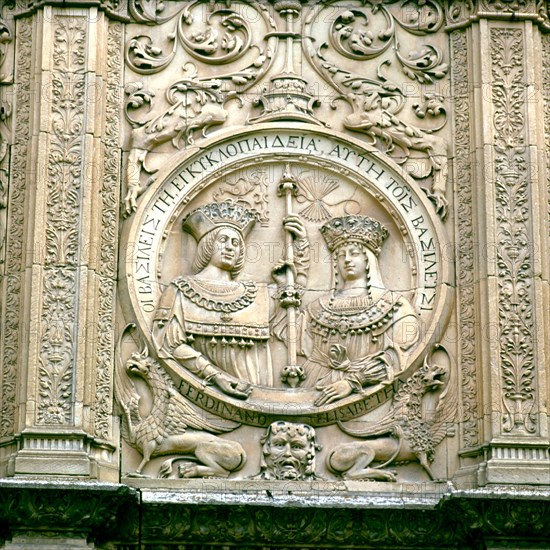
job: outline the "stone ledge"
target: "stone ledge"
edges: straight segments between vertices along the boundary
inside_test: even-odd
[[[0,480],[0,540],[16,540],[26,536],[58,538],[83,537],[99,548],[145,548],[150,544],[157,548],[185,548],[189,545],[213,544],[268,549],[280,547],[319,548],[385,547],[432,548],[485,548],[488,540],[504,544],[519,537],[537,547],[550,542],[550,488],[516,487],[496,487],[458,491],[449,484],[425,484],[417,487],[417,495],[410,494],[411,486],[365,483],[362,490],[339,483],[332,496],[319,482],[318,494],[306,494],[316,483],[277,483],[251,480],[246,486],[252,498],[243,499],[243,489],[237,490],[238,483],[225,480],[190,480],[179,489],[163,487],[163,480],[134,480],[134,486],[77,481],[27,480]],[[231,495],[240,497],[241,504],[233,503]],[[211,490],[224,484],[225,488],[217,493]],[[433,489],[442,487],[441,494]]]

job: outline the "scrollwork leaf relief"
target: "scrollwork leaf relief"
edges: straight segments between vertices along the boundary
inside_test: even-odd
[[[491,29],[492,77],[493,81],[492,96],[494,107],[495,149],[495,174],[497,237],[497,266],[499,301],[499,331],[503,400],[506,411],[502,420],[503,431],[510,433],[535,433],[537,429],[536,417],[533,412],[535,401],[533,294],[532,279],[533,275],[531,243],[532,237],[529,227],[530,214],[528,166],[524,144],[525,116],[523,111],[525,98],[525,77],[523,35],[521,30],[503,29]]]
[[[18,46],[16,62],[18,72],[21,76],[16,89],[16,97],[15,128],[11,170],[6,251],[6,269],[4,315],[2,377],[2,396],[0,412],[0,436],[6,436],[13,433],[15,418],[16,382],[19,358],[19,334],[21,314],[21,283],[20,272],[23,260],[25,207],[26,181],[26,159],[30,132],[29,130],[31,91],[30,79],[32,56],[32,25],[28,19],[22,19],[17,22]]]
[[[46,222],[45,232],[46,242],[45,267],[43,274],[43,295],[40,336],[38,383],[39,387],[38,422],[44,424],[63,424],[71,421],[73,412],[75,342],[78,278],[76,267],[79,261],[80,221],[81,216],[84,125],[85,109],[85,74],[86,18],[58,16],[54,20],[54,40],[52,56],[54,63],[51,80],[51,133],[47,177]]]
[[[460,341],[460,364],[462,373],[461,385],[462,407],[462,431],[463,443],[466,448],[479,445],[479,410],[477,394],[477,383],[475,341],[475,329],[476,325],[474,283],[474,254],[473,213],[472,172],[470,162],[471,140],[470,130],[471,126],[470,113],[467,42],[466,31],[456,31],[451,34],[453,94],[455,98],[454,107],[455,185],[458,197],[457,208],[458,239],[461,245],[457,249],[459,288],[458,298],[459,304],[460,333],[462,337]]]
[[[74,369],[74,344],[76,293],[76,272],[56,268],[45,271],[43,276],[44,294],[42,321],[42,334],[39,359],[40,363],[38,380],[39,390],[38,421],[44,424],[61,424],[71,421],[72,406],[72,393]]]
[[[421,181],[431,179],[432,185],[427,193],[441,219],[446,218],[448,202],[445,196],[447,173],[447,141],[437,133],[446,125],[447,119],[443,96],[421,87],[422,102],[410,102],[403,90],[407,79],[421,86],[432,85],[438,80],[446,78],[449,70],[445,51],[433,41],[423,41],[442,27],[444,16],[442,9],[436,2],[403,2],[398,6],[384,2],[365,3],[352,8],[338,0],[317,7],[305,18],[303,47],[306,57],[321,77],[340,93],[333,102],[344,100],[353,111],[342,119],[343,129],[363,134],[365,139],[406,167],[412,177]],[[319,23],[330,8],[333,22],[328,31]],[[411,44],[411,34],[424,37],[415,39],[416,48],[407,50],[403,44]],[[418,162],[418,152],[423,160]],[[410,116],[412,110],[417,119]]]

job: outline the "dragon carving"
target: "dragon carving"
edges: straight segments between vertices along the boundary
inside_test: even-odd
[[[142,90],[142,83],[133,83],[127,86],[126,93],[129,97],[126,106],[126,117],[133,127],[130,134],[129,146],[130,150],[127,165],[127,191],[124,200],[124,216],[130,216],[137,208],[136,200],[154,180],[154,176],[149,178],[143,185],[140,178],[142,170],[152,175],[156,171],[147,168],[146,161],[149,152],[160,145],[169,141],[178,149],[194,143],[193,133],[200,129],[204,138],[210,126],[225,123],[228,114],[223,106],[224,98],[219,89],[221,82],[217,80],[201,81],[195,78],[179,80],[167,90],[166,97],[170,106],[158,115],[143,121],[136,120],[129,113],[129,109],[138,109],[146,103],[150,104],[154,93]]]
[[[247,457],[240,443],[220,438],[216,434],[232,431],[241,425],[211,415],[205,416],[204,412],[194,407],[178,393],[171,379],[157,361],[149,357],[146,349],[141,353],[133,352],[124,367],[116,369],[115,389],[117,400],[123,412],[123,436],[127,443],[140,452],[143,458],[133,476],[141,476],[144,468],[151,459],[158,456],[174,454],[184,455],[186,459],[191,461],[191,465],[180,471],[181,477],[225,477],[244,466]],[[138,377],[144,380],[152,396],[152,405],[148,414],[141,415],[139,405],[140,396],[131,377]]]
[[[419,462],[433,481],[435,477],[430,466],[434,458],[434,450],[444,437],[453,434],[448,428],[456,413],[456,393],[449,383],[441,379],[449,377],[449,367],[429,362],[427,357],[422,367],[410,377],[404,385],[394,395],[390,411],[381,419],[373,423],[355,422],[348,425],[339,422],[340,429],[349,435],[369,440],[362,442],[356,442],[340,445],[331,451],[327,458],[327,466],[335,474],[345,479],[364,480],[396,481],[396,473],[383,468],[393,463]],[[436,398],[437,404],[433,413],[429,414],[425,413],[424,400],[429,392],[436,392],[444,388]],[[446,352],[440,347],[441,353],[448,357]],[[351,428],[351,424],[362,426]],[[371,466],[374,462],[378,466]]]

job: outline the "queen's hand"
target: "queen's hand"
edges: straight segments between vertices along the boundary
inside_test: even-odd
[[[316,406],[320,406],[334,402],[349,396],[353,391],[352,385],[346,380],[341,380],[325,386],[317,386],[316,389],[321,391],[321,396],[315,400],[314,405]]]

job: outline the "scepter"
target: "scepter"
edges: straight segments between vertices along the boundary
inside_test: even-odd
[[[287,269],[287,281],[285,289],[283,289],[280,295],[280,301],[281,307],[285,308],[287,312],[287,364],[281,374],[282,381],[287,383],[292,387],[296,387],[304,377],[303,369],[297,365],[297,343],[296,310],[300,305],[300,297],[296,285],[294,273],[292,269]],[[298,190],[297,181],[294,175],[291,173],[289,164],[287,164],[281,180],[278,187],[278,192],[279,196],[284,197],[286,205],[286,216],[293,214],[293,197],[297,195]],[[286,262],[290,267],[294,266],[294,257],[293,236],[288,232],[286,232],[285,239],[286,252],[285,257]]]

